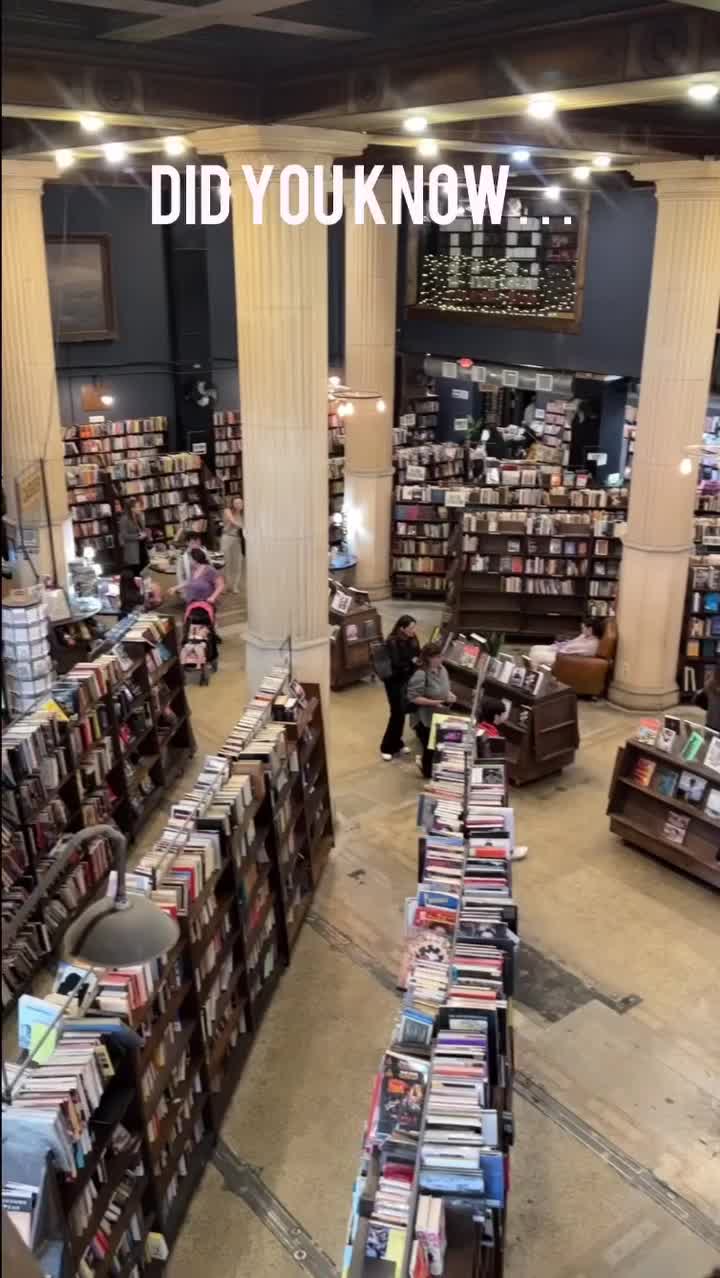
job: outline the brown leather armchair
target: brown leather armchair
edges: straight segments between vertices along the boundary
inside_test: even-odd
[[[608,619],[596,656],[592,657],[559,653],[553,668],[553,675],[562,683],[573,689],[577,695],[593,696],[597,697],[605,694],[614,663],[617,641],[617,628],[614,619]]]

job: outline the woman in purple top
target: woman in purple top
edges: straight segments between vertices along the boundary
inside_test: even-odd
[[[179,586],[174,587],[170,593],[178,593],[182,595],[187,605],[195,603],[208,603],[214,607],[225,589],[224,577],[209,562],[204,550],[195,546],[189,553],[191,564],[191,571],[189,579]]]

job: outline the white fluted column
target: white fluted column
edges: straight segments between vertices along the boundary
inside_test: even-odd
[[[384,226],[367,217],[363,224],[355,223],[351,196],[346,202],[345,225],[345,381],[351,389],[377,392],[387,405],[384,413],[379,414],[373,400],[355,402],[355,415],[345,418],[345,500],[351,549],[358,556],[357,584],[377,600],[390,594],[390,538],[393,472],[392,467],[392,427],[394,403],[397,265],[397,227],[391,223],[390,182],[378,182],[374,191],[387,222]]]
[[[311,185],[314,165],[328,166],[334,156],[359,153],[365,145],[355,134],[290,126],[236,126],[197,132],[191,139],[199,151],[224,156],[231,179],[239,370],[242,402],[245,523],[247,554],[248,629],[246,655],[249,688],[254,691],[263,675],[279,659],[288,635],[292,639],[293,663],[297,677],[320,683],[326,704],[329,696],[327,461],[328,320],[327,315],[327,229],[311,215],[302,225],[287,225],[280,216],[278,179],[281,167],[292,163],[310,170]],[[262,225],[254,225],[251,196],[240,167],[249,163],[257,175],[266,163],[275,167],[265,200]]]
[[[10,519],[17,520],[15,480],[25,489],[23,527],[37,532],[39,552],[31,557],[40,575],[51,575],[53,545],[59,583],[65,583],[67,558],[74,553],[65,482],[54,351],[42,212],[43,181],[56,175],[55,167],[43,161],[2,161],[2,318],[3,340],[2,415],[3,480]],[[39,473],[31,464],[44,460],[51,524],[46,525]],[[35,580],[28,564],[21,560],[18,575],[21,583]]]
[[[688,445],[702,442],[720,297],[720,163],[713,160],[641,165],[631,171],[636,179],[656,182],[657,221],[638,413],[638,428],[618,603],[619,644],[610,699],[622,706],[637,710],[668,707],[678,701],[676,674],[695,503],[696,473],[683,477],[678,470]]]

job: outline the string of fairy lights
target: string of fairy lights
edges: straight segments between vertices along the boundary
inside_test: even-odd
[[[445,311],[512,316],[566,317],[575,315],[577,291],[577,217],[566,214],[549,216],[524,207],[520,216],[513,219],[512,226],[522,242],[524,226],[533,229],[532,244],[537,251],[532,257],[524,258],[509,250],[504,228],[486,222],[469,225],[464,217],[443,227],[440,251],[424,251],[421,260],[418,299],[419,306]],[[513,246],[519,242],[515,233]]]

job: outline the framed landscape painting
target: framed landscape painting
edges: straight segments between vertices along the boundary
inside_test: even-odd
[[[109,340],[117,337],[111,270],[110,237],[104,234],[72,234],[62,237],[49,236],[46,240],[46,248],[54,340],[62,342],[85,342]]]

